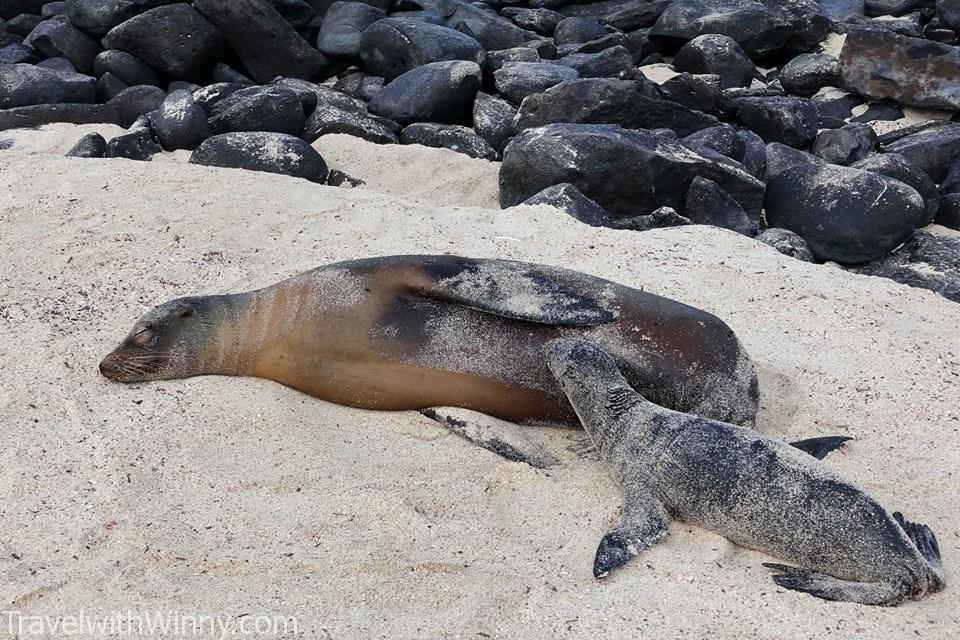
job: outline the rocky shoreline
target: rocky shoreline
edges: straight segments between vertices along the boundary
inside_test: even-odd
[[[754,237],[798,259],[830,263],[932,290],[960,302],[960,240],[923,230],[932,223],[960,230],[960,7],[952,0],[603,0],[586,4],[557,0],[374,0],[332,3],[321,0],[68,1],[13,0],[0,6],[0,131],[59,122],[116,124],[127,131],[108,139],[94,133],[79,140],[68,156],[140,159],[186,149],[193,164],[274,172],[344,187],[361,182],[328,162],[312,143],[330,134],[349,134],[377,144],[413,144],[450,149],[475,158],[500,162],[500,205],[552,204],[586,224],[636,231],[687,224],[709,224]]]

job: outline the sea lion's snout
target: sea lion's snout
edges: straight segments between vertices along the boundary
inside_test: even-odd
[[[127,352],[122,345],[105,356],[99,364],[99,373],[108,379],[117,382],[137,382],[151,379],[158,368],[158,362],[147,354],[139,355]]]

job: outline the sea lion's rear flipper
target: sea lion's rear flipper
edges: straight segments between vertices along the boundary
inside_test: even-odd
[[[930,566],[933,580],[932,590],[938,591],[942,589],[944,585],[943,569],[939,546],[936,537],[928,525],[907,521],[900,512],[894,512],[892,515]]]
[[[431,281],[416,284],[415,288],[420,294],[436,299],[459,304],[481,311],[507,318],[558,326],[592,326],[612,322],[615,318],[614,312],[593,296],[577,289],[576,282],[563,278],[561,271],[529,264],[495,261],[478,262],[452,260],[431,264],[427,268]]]
[[[630,558],[645,549],[651,548],[663,539],[668,531],[669,517],[664,507],[645,487],[634,485],[624,487],[624,511],[621,523],[606,534],[598,547],[595,557],[593,570],[595,578],[603,578],[613,570],[625,564]]]
[[[853,438],[845,436],[825,436],[805,439],[789,443],[792,446],[820,460],[822,460],[830,453],[840,448]]]
[[[557,460],[544,451],[540,445],[527,438],[520,426],[479,413],[461,408],[439,407],[419,410],[421,414],[442,424],[458,434],[488,450],[512,461],[523,462],[535,468],[541,469],[556,465]]]
[[[763,563],[766,567],[783,572],[774,575],[773,579],[776,584],[787,589],[810,594],[826,600],[852,602],[869,605],[893,606],[905,600],[911,594],[911,586],[904,582],[863,582],[847,581],[803,568],[774,563]]]

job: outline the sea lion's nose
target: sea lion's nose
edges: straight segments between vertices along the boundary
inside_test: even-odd
[[[98,367],[100,374],[106,377],[109,377],[108,372],[109,370],[108,365],[109,355],[100,362]]]

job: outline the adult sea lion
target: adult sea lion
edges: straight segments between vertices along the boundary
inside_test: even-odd
[[[365,409],[402,410],[444,406],[468,408],[514,422],[541,422],[577,426],[579,421],[546,364],[544,346],[554,338],[576,336],[596,342],[613,355],[632,384],[666,407],[738,424],[753,424],[759,404],[755,368],[731,329],[715,316],[681,303],[578,272],[521,262],[444,256],[394,256],[336,263],[303,273],[264,289],[238,294],[180,298],[156,307],[138,321],[126,339],[100,363],[101,373],[112,380],[132,382],[213,374],[257,376],[274,380],[325,400]]]
[[[943,569],[935,536],[927,526],[905,521],[900,513],[888,514],[877,502],[810,455],[750,429],[666,409],[644,399],[621,374],[615,362],[599,346],[576,340],[559,340],[548,345],[549,366],[559,380],[578,415],[624,491],[623,521],[604,536],[597,550],[593,572],[600,578],[641,550],[652,547],[665,537],[670,517],[688,521],[725,536],[737,544],[781,557],[804,566],[766,565],[782,572],[773,577],[778,585],[827,599],[878,605],[892,605],[944,589]]]

